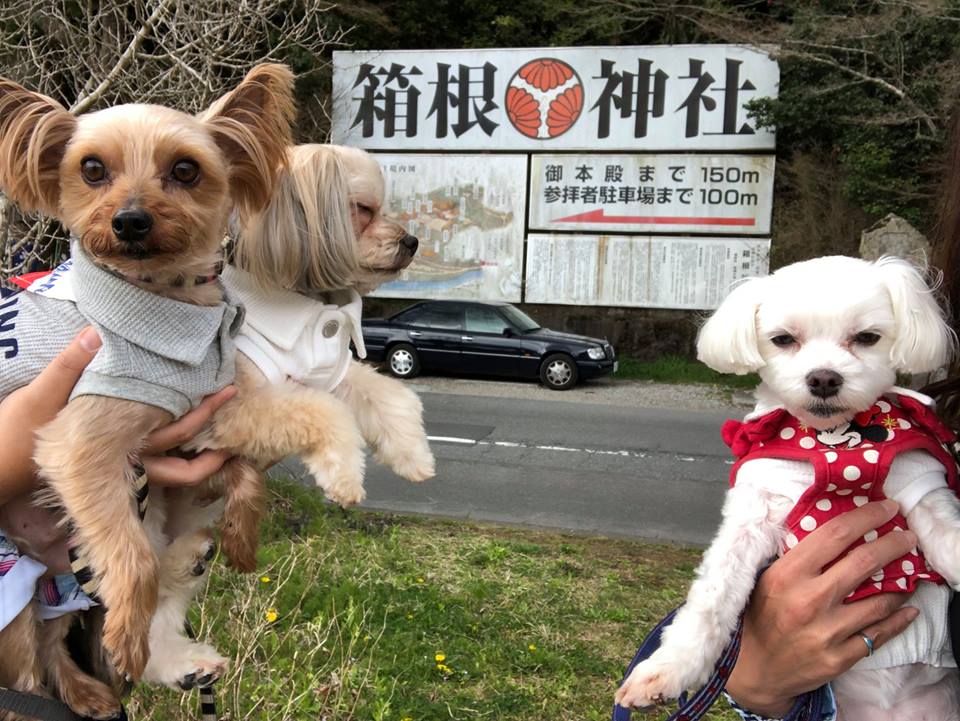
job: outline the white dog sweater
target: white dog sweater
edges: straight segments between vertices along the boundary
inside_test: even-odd
[[[72,245],[72,259],[18,294],[0,302],[0,399],[32,380],[87,324],[96,327],[103,344],[85,371],[70,396],[99,395],[136,401],[159,407],[179,418],[204,397],[221,389],[234,380],[235,348],[233,338],[242,322],[242,308],[229,300],[213,306],[200,306],[169,299],[146,291],[114,275],[94,263],[76,241]]]
[[[242,302],[246,311],[244,323],[236,340],[237,348],[253,362],[271,383],[280,383],[287,379],[326,391],[333,391],[346,375],[351,360],[350,343],[352,339],[360,359],[366,356],[360,324],[362,301],[357,291],[339,291],[344,304],[322,302],[304,295],[281,289],[263,290],[249,273],[228,265],[224,269],[222,278],[229,291]]]

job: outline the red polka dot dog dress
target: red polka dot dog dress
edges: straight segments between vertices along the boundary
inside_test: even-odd
[[[876,401],[871,408],[859,414],[849,423],[827,431],[820,431],[804,425],[784,409],[778,409],[747,422],[727,421],[723,428],[723,438],[738,459],[731,472],[731,485],[735,484],[737,472],[744,462],[760,458],[776,458],[811,462],[815,470],[815,482],[801,497],[787,518],[786,552],[811,532],[830,519],[869,502],[885,499],[883,484],[896,454],[915,449],[926,450],[946,468],[948,486],[957,492],[957,465],[944,444],[955,442],[955,435],[923,403],[904,395],[893,395]],[[927,565],[918,548],[885,567],[858,587],[846,600],[852,601],[880,592],[910,592],[920,580],[944,584],[944,579]],[[892,519],[853,544],[842,555],[889,532],[907,529],[906,519],[899,513]]]

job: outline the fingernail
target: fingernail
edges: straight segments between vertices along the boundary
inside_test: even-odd
[[[906,607],[906,614],[908,621],[912,622],[914,620],[919,616],[920,612],[918,608],[912,607]]]
[[[918,542],[918,538],[914,532],[909,530],[903,532],[904,537],[912,546],[916,546],[917,542]]]
[[[899,507],[898,503],[891,499],[884,499],[881,503],[885,510],[891,513],[895,513],[898,511]]]
[[[102,341],[96,329],[91,326],[84,329],[79,336],[79,342],[82,348],[88,352],[92,353],[98,350],[102,346]]]

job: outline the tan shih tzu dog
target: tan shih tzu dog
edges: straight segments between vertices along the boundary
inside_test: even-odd
[[[394,278],[411,262],[419,243],[403,227],[383,217],[384,179],[377,161],[365,151],[340,146],[309,144],[290,148],[278,191],[268,208],[238,228],[234,255],[223,274],[225,286],[244,303],[247,315],[238,339],[237,396],[220,408],[208,430],[196,439],[192,447],[227,449],[238,455],[222,472],[225,487],[245,489],[226,501],[226,519],[221,525],[223,549],[233,565],[243,571],[253,569],[264,488],[258,471],[288,455],[299,455],[329,498],[345,506],[363,501],[364,442],[371,444],[377,459],[408,480],[418,482],[434,476],[434,460],[425,434],[420,399],[407,387],[352,359],[349,347],[352,340],[362,357],[363,343],[360,325],[361,295]]]
[[[199,117],[158,106],[126,104],[75,118],[55,101],[0,78],[0,188],[25,211],[39,210],[60,219],[74,236],[68,284],[56,272],[42,288],[25,291],[4,304],[2,328],[5,355],[0,370],[0,397],[29,380],[83,325],[95,324],[104,343],[64,410],[39,433],[35,459],[49,490],[46,498],[61,508],[74,527],[73,540],[84,551],[93,573],[91,589],[106,607],[102,644],[120,675],[137,679],[144,671],[162,567],[151,543],[163,547],[164,539],[151,539],[140,519],[132,486],[136,455],[147,434],[198,403],[202,396],[233,381],[233,333],[240,322],[238,308],[226,300],[215,272],[230,214],[236,209],[242,218],[262,209],[271,198],[289,146],[293,75],[282,65],[261,65]],[[107,718],[120,709],[113,691],[81,672],[62,644],[70,617],[36,624],[36,605],[30,604],[0,632],[0,684],[31,693],[53,692],[80,715]]]

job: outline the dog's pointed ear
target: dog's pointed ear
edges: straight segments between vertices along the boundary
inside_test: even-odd
[[[908,261],[890,256],[885,256],[876,261],[874,266],[880,275],[881,281],[889,293],[896,324],[895,335],[891,349],[891,364],[895,370],[907,373],[920,373],[932,371],[944,365],[951,359],[957,344],[956,336],[945,321],[934,292],[927,284],[921,271]]]
[[[59,208],[60,187],[59,168],[66,147],[75,130],[77,120],[61,105],[49,97],[29,91],[12,81],[0,77],[0,189],[24,211],[29,212],[38,210],[50,215],[56,215]]]
[[[759,370],[765,363],[759,351],[757,328],[757,312],[768,283],[768,278],[754,278],[741,283],[730,292],[700,330],[697,341],[697,356],[700,361],[721,373],[733,373],[741,375]]]
[[[294,76],[287,66],[279,64],[260,64],[251,69],[238,86],[216,101],[199,116],[211,129],[216,140],[230,163],[231,192],[241,217],[259,211],[267,205],[275,190],[279,170],[285,161],[287,147],[292,143],[291,128],[295,113],[293,96]]]

